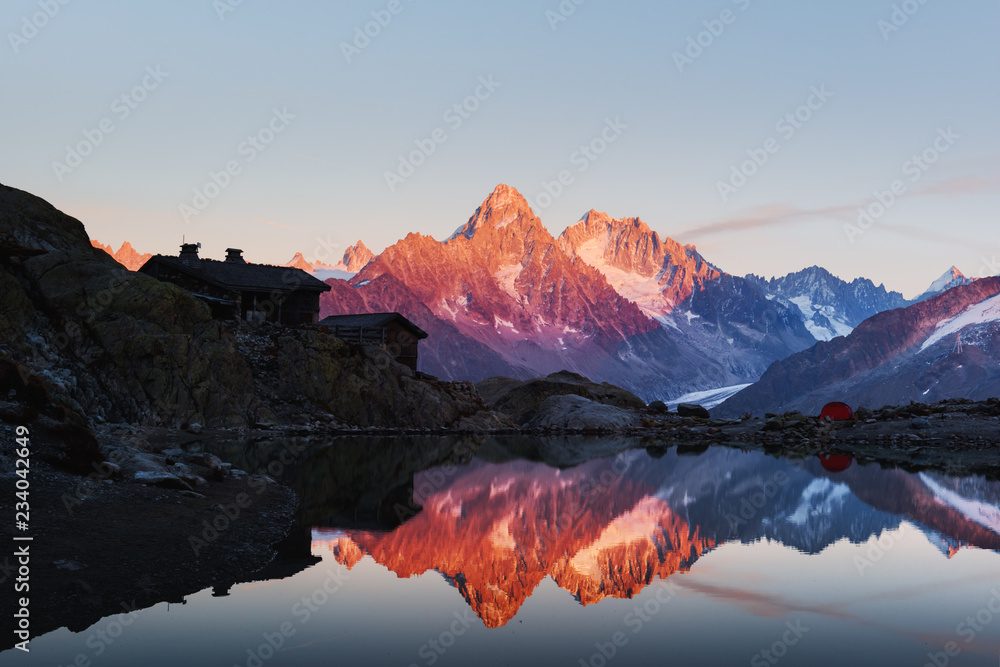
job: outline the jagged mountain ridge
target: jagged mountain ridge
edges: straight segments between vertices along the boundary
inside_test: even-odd
[[[593,209],[554,240],[515,188],[501,185],[445,243],[413,233],[376,257],[360,241],[349,249],[336,267],[309,263],[299,252],[290,264],[328,280],[334,290],[324,298],[322,314],[399,310],[433,335],[424,345],[422,369],[443,378],[480,380],[494,373],[525,379],[568,368],[599,381],[616,382],[648,399],[672,399],[687,393],[749,384],[757,380],[772,363],[839,335],[845,335],[869,316],[910,303],[900,295],[861,277],[849,283],[816,266],[770,281],[757,276],[735,277],[712,265],[694,248],[660,236],[638,218],[615,219]],[[944,287],[962,274],[953,268],[936,286]]]
[[[127,269],[131,271],[137,271],[153,256],[150,254],[137,252],[128,241],[124,242],[118,251],[114,251],[112,246],[101,244],[99,241],[91,240],[92,246],[105,252]]]
[[[376,256],[367,248],[363,242],[359,240],[357,243],[347,249],[340,264],[346,271],[354,273],[360,272],[365,266],[375,259]]]
[[[710,264],[699,254],[694,246],[683,246],[669,238],[664,239],[654,232],[639,218],[613,219],[606,213],[591,210],[576,224],[566,229],[559,237],[560,247],[570,256],[577,257],[601,271],[619,294],[633,301],[653,317],[675,308],[710,281],[718,279],[723,273]]]
[[[768,296],[799,310],[806,327],[817,340],[827,341],[838,336],[847,335],[863,321],[881,312],[910,305],[901,293],[888,291],[883,285],[875,286],[871,280],[862,278],[847,282],[835,276],[822,267],[814,266],[785,276],[768,280],[752,274],[746,278],[761,286]]]
[[[756,378],[770,362],[807,347],[815,341],[795,319],[796,310],[780,303],[771,303],[764,292],[750,281],[725,273],[705,260],[693,246],[683,246],[669,238],[663,239],[638,218],[615,219],[592,210],[581,222],[567,229],[560,238],[561,245],[569,254],[579,257],[599,270],[619,294],[636,302],[648,316],[660,322],[674,334],[722,363],[740,378]]]
[[[348,247],[339,263],[335,265],[330,265],[319,262],[309,262],[300,251],[284,266],[301,269],[322,279],[332,278],[349,279],[355,275],[376,257],[360,240],[355,245]]]

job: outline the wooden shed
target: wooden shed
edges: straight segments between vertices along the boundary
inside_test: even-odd
[[[356,314],[331,316],[321,320],[319,324],[329,329],[337,337],[349,342],[364,345],[385,345],[396,360],[415,371],[417,370],[419,341],[427,338],[428,334],[399,313],[376,313],[374,314]]]

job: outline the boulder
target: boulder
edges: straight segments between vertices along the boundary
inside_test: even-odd
[[[489,407],[506,415],[514,422],[521,425],[528,424],[539,410],[544,401],[553,396],[576,395],[601,404],[632,410],[642,410],[647,407],[643,400],[628,391],[607,383],[595,383],[583,376],[567,371],[562,371],[543,378],[524,381],[519,381],[501,377],[484,380],[476,385]]]
[[[694,404],[679,404],[677,410],[678,414],[682,417],[691,417],[696,418],[709,419],[711,416],[708,410],[700,405]]]
[[[529,428],[565,430],[605,431],[614,431],[630,428],[638,425],[639,421],[635,413],[617,407],[596,402],[579,395],[566,395],[552,396],[544,400],[534,416],[528,424]]]

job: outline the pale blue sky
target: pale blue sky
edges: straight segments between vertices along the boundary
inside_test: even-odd
[[[241,246],[252,261],[284,263],[296,252],[336,255],[359,238],[377,252],[413,230],[443,239],[461,225],[499,182],[511,184],[537,205],[543,183],[569,169],[574,181],[539,214],[555,235],[593,207],[618,217],[638,215],[663,235],[696,244],[708,259],[731,273],[781,274],[817,263],[848,279],[862,274],[912,296],[953,264],[974,275],[1000,257],[1000,4],[997,0],[929,1],[885,40],[878,21],[891,21],[894,1],[845,0],[835,3],[747,0],[666,2],[587,0],[553,29],[546,12],[559,12],[559,0],[486,3],[451,0],[398,0],[402,11],[348,63],[341,46],[391,1],[326,2],[245,0],[221,18],[212,0],[180,0],[154,6],[121,0],[50,2],[59,9],[35,35],[23,23],[42,10],[38,0],[9,0],[0,8],[3,148],[0,152],[0,182],[34,192],[84,221],[92,236],[115,246],[128,239],[141,251],[174,253],[183,236],[203,243],[206,255],[221,257],[228,246]],[[904,179],[908,194],[851,244],[843,225],[856,219],[855,208]],[[771,137],[781,149],[725,202],[716,184]],[[446,139],[414,174],[391,190],[384,175],[439,127]],[[189,225],[179,210],[231,160],[240,172]],[[52,166],[106,118],[115,129],[61,181]],[[939,130],[949,128],[960,137],[915,183],[902,166],[912,155],[933,147]],[[726,10],[730,24],[680,73],[673,56]],[[834,94],[789,138],[775,123],[808,100],[814,85]],[[240,144],[270,124],[277,108],[295,116],[252,162]],[[600,136],[607,119],[618,119],[628,127],[593,162],[573,153]],[[464,119],[444,112],[477,91],[481,76],[501,84]],[[138,103],[131,109],[114,101],[142,83],[149,66],[168,75]]]

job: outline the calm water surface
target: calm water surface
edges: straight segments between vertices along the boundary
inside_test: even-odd
[[[346,440],[294,451],[294,463],[273,469],[302,493],[301,528],[283,551],[286,556],[258,581],[189,595],[184,605],[164,604],[142,611],[111,645],[94,639],[99,631],[118,630],[113,616],[78,634],[62,630],[34,640],[29,660],[10,652],[0,655],[2,664],[69,665],[82,653],[94,665],[269,665],[484,665],[812,665],[999,665],[1000,656],[1000,483],[917,474],[836,460],[789,461],[718,447],[694,456],[633,449],[587,461],[587,452],[610,454],[627,442],[490,440],[458,465],[435,466],[458,441],[417,441]],[[215,444],[213,449],[250,470],[264,469],[288,451],[289,443]]]

